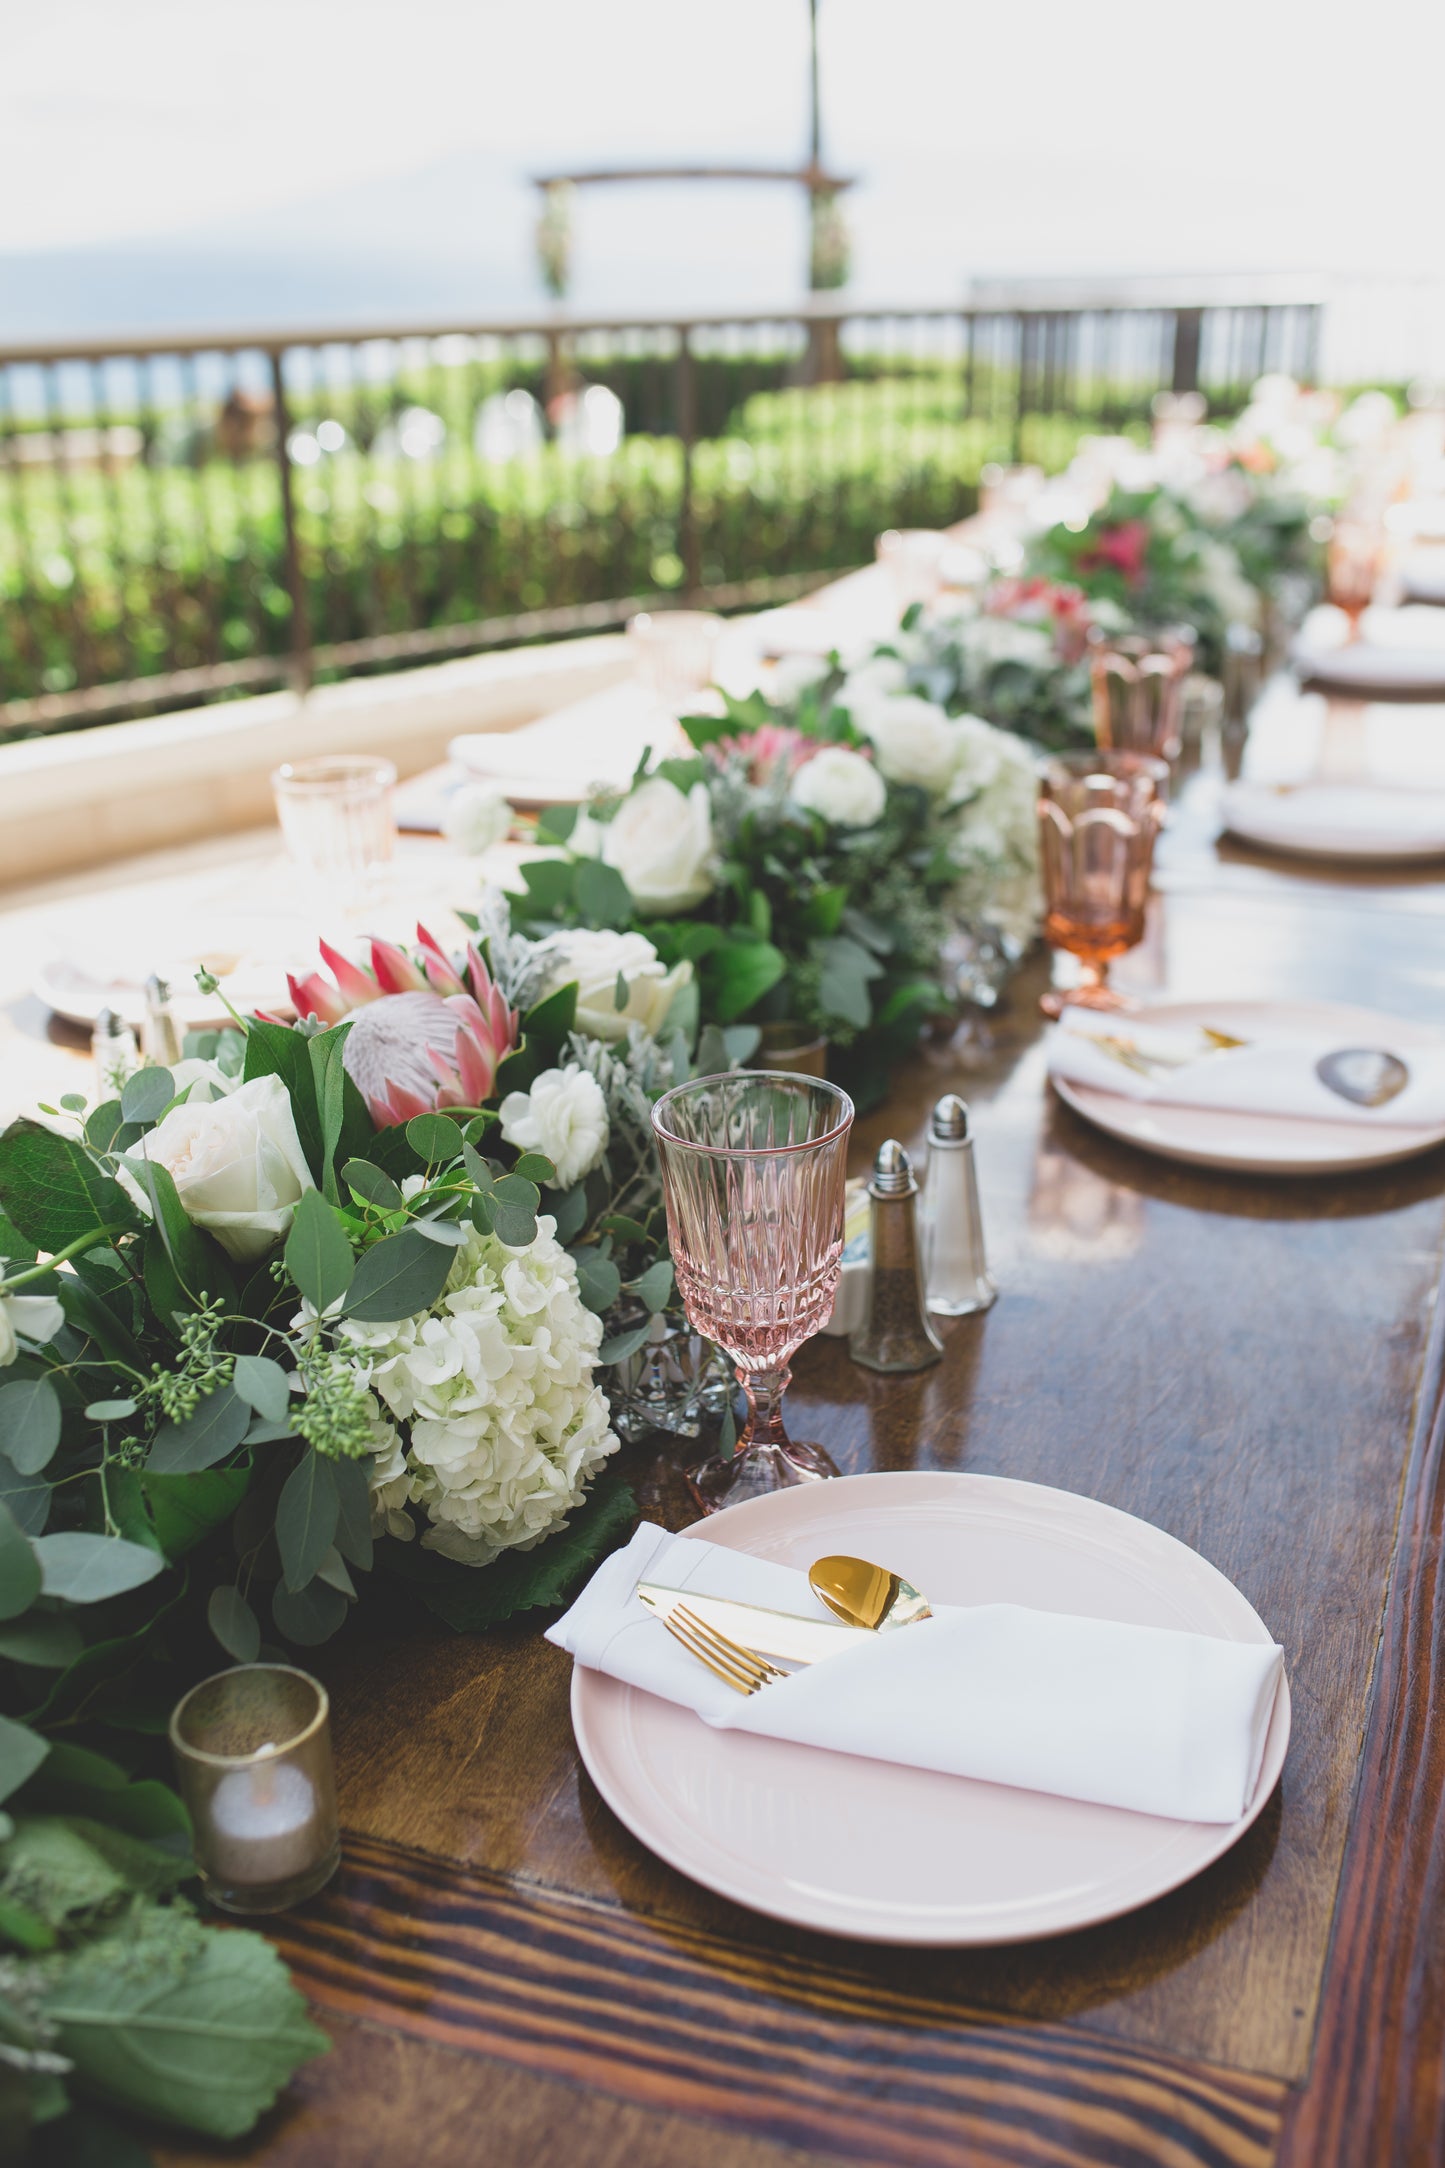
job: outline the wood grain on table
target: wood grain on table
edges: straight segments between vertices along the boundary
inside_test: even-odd
[[[971,1101],[998,1304],[982,1318],[945,1323],[946,1362],[917,1378],[880,1378],[851,1366],[842,1343],[818,1340],[798,1357],[789,1420],[850,1469],[948,1467],[1054,1483],[1118,1505],[1197,1547],[1239,1586],[1284,1645],[1294,1700],[1294,1730],[1280,1792],[1241,1844],[1186,1887],[1115,1923],[1038,1944],[957,1952],[870,1948],[783,1928],[715,1898],[658,1863],[620,1827],[579,1767],[568,1720],[568,1664],[526,1619],[477,1640],[366,1618],[316,1660],[331,1689],[347,1858],[335,1886],[277,1926],[276,1938],[338,2045],[306,2070],[247,2147],[161,2149],[172,2167],[224,2159],[343,2168],[458,2162],[766,2168],[798,2160],[948,2168],[1215,2168],[1427,2168],[1445,2155],[1445,1767],[1440,1710],[1445,1418],[1437,1292],[1445,1243],[1445,1152],[1370,1174],[1291,1181],[1206,1173],[1145,1157],[1089,1128],[1050,1097],[1045,1082],[1034,963],[995,1018],[917,1054],[887,1107],[857,1124],[857,1168],[887,1133],[915,1142],[937,1094],[957,1088]],[[1185,998],[1332,997],[1437,1022],[1445,976],[1445,882],[1292,871],[1212,841],[1203,781],[1187,792],[1165,849],[1149,941],[1127,967],[1137,987]],[[682,1522],[682,1445],[629,1457],[649,1513]]]

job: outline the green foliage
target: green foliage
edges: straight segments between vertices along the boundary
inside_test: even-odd
[[[630,1488],[614,1475],[597,1477],[584,1504],[573,1514],[567,1525],[536,1550],[506,1552],[482,1573],[419,1551],[414,1545],[389,1545],[383,1558],[390,1576],[406,1584],[429,1611],[459,1632],[478,1632],[520,1611],[563,1606],[593,1563],[625,1540],[636,1518],[636,1501]]]

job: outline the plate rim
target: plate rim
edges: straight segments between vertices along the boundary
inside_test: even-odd
[[[1251,828],[1248,821],[1248,794],[1271,792],[1276,786],[1240,781],[1227,786],[1219,801],[1222,832],[1254,847],[1283,855],[1350,864],[1405,865],[1431,863],[1445,858],[1445,816],[1436,840],[1400,846],[1299,841]],[[1242,824],[1237,813],[1242,799],[1247,809]],[[1285,789],[1320,787],[1308,782]],[[1445,789],[1436,793],[1445,807]],[[1413,794],[1402,788],[1398,795],[1408,798]]]
[[[680,1856],[664,1835],[644,1834],[590,1734],[587,1697],[599,1689],[652,1700],[645,1692],[573,1662],[568,1706],[579,1759],[608,1808],[643,1848],[687,1880],[755,1914],[839,1940],[895,1947],[971,1948],[1004,1947],[1079,1932],[1139,1910],[1206,1872],[1249,1831],[1279,1787],[1292,1733],[1292,1701],[1286,1668],[1282,1667],[1253,1796],[1243,1815],[1234,1823],[1179,1825],[1216,1832],[1182,1874],[1167,1870],[1157,1886],[1119,1902],[1080,1910],[1076,1916],[1032,1928],[1027,1923],[998,1931],[964,1931],[945,1922],[935,1929],[886,1929],[861,1921],[843,1925],[802,1901],[770,1903],[739,1887],[726,1871],[707,1871]],[[1267,1640],[1275,1639],[1243,1592],[1202,1553],[1142,1517],[1078,1491],[977,1470],[865,1470],[829,1483],[903,1485],[919,1482],[987,1486],[1079,1502],[1103,1515],[1128,1522],[1187,1552],[1241,1604]],[[728,1516],[750,1516],[792,1491],[744,1502],[691,1527],[715,1526]],[[815,1485],[797,1486],[812,1497]]]
[[[1115,1139],[1152,1156],[1219,1171],[1265,1174],[1285,1178],[1368,1171],[1419,1157],[1445,1143],[1445,1124],[1395,1131],[1392,1140],[1383,1132],[1375,1132],[1383,1148],[1365,1153],[1336,1153],[1322,1158],[1273,1159],[1226,1148],[1183,1145],[1139,1138],[1107,1113],[1112,1107],[1136,1108],[1141,1104],[1049,1073],[1048,1081],[1059,1098],[1084,1120]],[[1351,1019],[1351,1030],[1367,1019],[1405,1028],[1438,1045],[1445,1044],[1445,1033],[1413,1019],[1397,1017],[1360,1005],[1330,1001],[1269,1002],[1246,997],[1221,1000],[1179,1000],[1145,1004],[1140,1013],[1146,1019],[1190,1021],[1184,1012],[1206,1010],[1214,1016],[1226,1011],[1268,1009],[1271,1014],[1329,1011]],[[1266,1113],[1234,1115],[1231,1109],[1207,1109],[1216,1118],[1233,1118],[1257,1127],[1289,1118]]]

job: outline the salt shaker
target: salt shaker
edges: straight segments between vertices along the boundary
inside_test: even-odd
[[[883,1373],[912,1372],[940,1361],[944,1349],[926,1314],[921,1283],[915,1213],[918,1188],[907,1153],[898,1141],[889,1139],[879,1147],[868,1189],[871,1205],[871,1258],[863,1317],[849,1338],[850,1356],[862,1366]]]
[[[169,985],[157,975],[152,975],[145,983],[146,1012],[142,1030],[142,1051],[147,1062],[168,1069],[172,1068],[183,1058],[182,1034],[172,1005]]]
[[[128,1024],[107,1007],[99,1012],[93,1029],[92,1046],[98,1099],[103,1102],[119,1098],[128,1079],[141,1064],[135,1035]]]
[[[998,1290],[988,1273],[975,1162],[966,1103],[951,1093],[938,1101],[930,1120],[928,1168],[921,1209],[921,1251],[924,1268],[927,1308],[938,1315],[959,1316],[983,1311],[995,1301]]]

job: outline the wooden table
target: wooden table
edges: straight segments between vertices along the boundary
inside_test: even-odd
[[[278,1925],[276,1938],[334,2040],[244,2149],[162,2148],[168,2163],[250,2159],[276,2168],[410,2168],[417,2162],[584,2168],[780,2168],[798,2160],[931,2168],[1192,2167],[1384,2168],[1445,2158],[1445,1743],[1440,1552],[1445,1493],[1445,1335],[1436,1301],[1445,1231],[1445,1152],[1372,1175],[1297,1181],[1206,1175],[1139,1155],[1073,1118],[1045,1089],[1035,963],[994,1022],[917,1056],[887,1110],[858,1123],[856,1166],[891,1132],[914,1141],[937,1094],[960,1088],[974,1105],[987,1229],[1002,1296],[987,1317],[946,1324],[947,1362],[916,1378],[879,1378],[851,1366],[840,1342],[816,1341],[798,1358],[791,1417],[849,1469],[957,1468],[1061,1484],[1143,1516],[1199,1549],[1237,1583],[1286,1647],[1295,1728],[1281,1789],[1243,1843],[1186,1888],[1109,1926],[1038,1944],[963,1953],[879,1949],[786,1930],[712,1897],[653,1860],[617,1823],[579,1767],[568,1720],[568,1663],[527,1619],[479,1639],[355,1627],[317,1661],[333,1692],[346,1859],[331,1890]],[[1209,782],[1196,782],[1167,841],[1151,938],[1131,962],[1136,983],[1183,996],[1331,996],[1436,1021],[1445,977],[1445,885],[1438,873],[1366,880],[1284,869],[1212,839]],[[681,1446],[632,1462],[650,1512],[682,1522]]]

